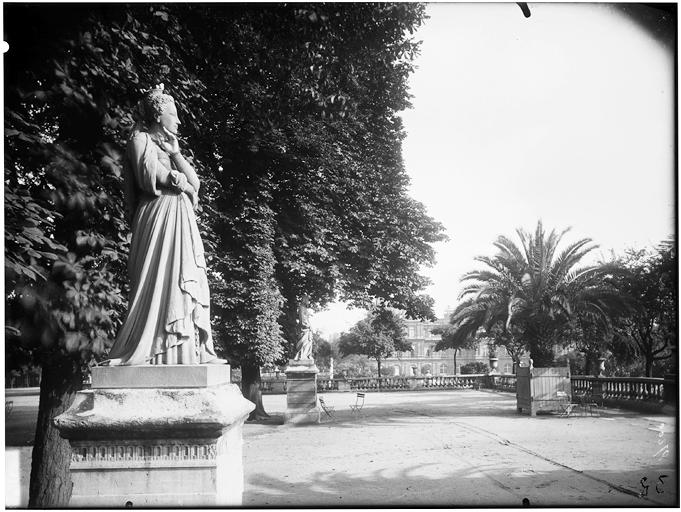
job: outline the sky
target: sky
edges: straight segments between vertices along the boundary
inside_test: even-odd
[[[516,228],[533,231],[540,218],[547,230],[571,228],[564,238],[565,243],[589,237],[600,247],[593,253],[593,261],[608,258],[612,251],[621,254],[625,248],[650,246],[675,233],[674,154],[674,54],[631,18],[607,4],[529,4],[532,14],[526,19],[517,4],[430,3],[427,8],[428,19],[414,37],[423,42],[410,83],[413,108],[401,113],[407,135],[403,145],[404,164],[411,179],[410,195],[425,204],[429,214],[444,225],[450,241],[436,244],[437,264],[422,270],[434,283],[424,291],[435,299],[435,313],[441,317],[447,307],[456,307],[461,274],[480,267],[474,256],[495,254],[493,243],[500,234],[517,240]],[[313,317],[313,327],[326,335],[348,329],[365,314],[336,303]]]

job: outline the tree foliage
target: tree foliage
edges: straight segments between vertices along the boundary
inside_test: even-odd
[[[566,231],[546,233],[540,221],[534,233],[516,230],[521,242],[520,246],[502,235],[494,244],[498,251],[494,257],[479,256],[476,260],[486,265],[487,269],[469,272],[461,280],[467,284],[459,296],[462,300],[450,318],[455,330],[451,333],[452,340],[463,340],[474,335],[483,326],[499,345],[505,346],[510,354],[517,356],[519,347],[530,353],[536,367],[553,362],[554,345],[569,343],[568,335],[575,319],[582,319],[603,329],[608,329],[612,315],[621,302],[615,289],[604,280],[613,270],[604,265],[579,266],[581,260],[595,248],[590,239],[583,239],[569,244],[559,252],[559,245]]]
[[[378,373],[381,374],[381,360],[392,356],[395,352],[411,350],[411,345],[407,340],[405,323],[397,313],[387,308],[376,308],[348,331],[341,334],[338,345],[339,353],[344,356],[351,354],[365,355],[376,360],[378,367]]]
[[[432,300],[421,293],[427,282],[418,269],[434,261],[432,243],[443,239],[442,229],[407,192],[408,181],[401,158],[402,125],[398,113],[409,106],[407,82],[419,44],[411,36],[424,19],[423,4],[84,4],[64,6],[12,4],[5,7],[6,33],[11,49],[5,57],[5,155],[6,327],[9,361],[35,360],[61,370],[44,373],[43,388],[55,397],[41,402],[39,423],[51,429],[51,418],[73,397],[87,365],[106,354],[126,311],[127,282],[125,269],[129,240],[121,173],[122,156],[140,90],[162,82],[175,99],[181,115],[181,147],[202,178],[199,227],[207,251],[216,343],[233,363],[243,365],[245,381],[257,385],[259,366],[285,359],[297,337],[293,314],[302,295],[308,293],[315,308],[339,298],[364,307],[377,298],[416,317],[432,316]],[[66,473],[69,459],[64,455],[46,472],[44,461],[35,459],[31,506],[59,506],[68,502],[68,484],[57,489],[44,474]],[[36,446],[49,451],[60,438],[47,432],[36,432]]]
[[[377,367],[376,362],[368,358],[367,356],[358,354],[351,354],[341,358],[338,363],[335,369],[335,373],[346,378],[356,378],[371,377],[377,375]]]
[[[624,270],[613,277],[612,281],[621,293],[629,299],[632,308],[617,317],[613,349],[625,359],[631,359],[631,351],[645,362],[645,376],[652,376],[655,363],[668,359],[674,355],[673,351],[678,345],[678,289],[678,265],[674,240],[663,241],[655,250],[629,250],[615,262]]]
[[[6,277],[8,353],[31,356],[43,366],[38,424],[34,446],[29,505],[41,507],[65,506],[69,499],[68,470],[70,459],[67,442],[60,439],[50,420],[69,405],[81,382],[84,368],[93,358],[101,357],[114,337],[125,307],[125,261],[129,243],[121,190],[120,156],[125,134],[120,130],[135,98],[134,88],[142,78],[129,64],[134,58],[144,69],[156,68],[155,54],[169,47],[120,10],[113,12],[104,6],[92,10],[76,5],[65,16],[64,7],[14,5],[6,9],[8,39],[13,50],[6,55],[5,118]],[[178,74],[186,71],[179,65]]]
[[[473,348],[477,345],[478,341],[475,335],[464,337],[457,335],[458,331],[453,325],[449,324],[450,325],[438,326],[432,329],[432,334],[441,336],[441,338],[434,347],[435,351],[440,351],[449,349],[453,349],[454,353],[454,373],[457,374],[457,356],[459,351],[462,350]]]
[[[270,5],[266,10],[233,5],[219,10],[205,6],[194,11],[202,26],[220,26],[196,43],[195,52],[211,63],[204,76],[211,108],[205,119],[206,150],[217,186],[211,214],[218,258],[238,248],[241,234],[230,218],[243,215],[244,198],[267,192],[258,205],[268,208],[267,225],[253,226],[256,230],[271,232],[261,250],[267,252],[275,267],[245,270],[245,259],[230,258],[218,263],[224,276],[243,275],[245,279],[269,284],[268,294],[281,298],[279,330],[272,320],[273,308],[263,311],[272,327],[263,337],[243,336],[249,356],[234,343],[226,343],[226,355],[241,364],[260,365],[291,356],[300,333],[295,319],[302,296],[307,294],[314,309],[338,298],[357,306],[368,306],[376,297],[419,318],[432,315],[432,299],[419,293],[428,282],[417,270],[435,259],[431,243],[443,239],[442,227],[425,214],[424,207],[407,196],[408,181],[401,159],[402,125],[398,113],[408,106],[407,77],[419,45],[408,36],[423,20],[423,6],[379,4],[300,4],[296,5]],[[225,299],[219,319],[240,318],[235,302]],[[222,332],[234,331],[235,321],[225,321]],[[253,354],[268,353],[269,360]]]
[[[486,363],[479,361],[475,361],[462,365],[461,370],[461,374],[467,375],[474,374],[485,374],[489,372],[489,367]]]
[[[338,351],[337,344],[331,343],[324,338],[319,331],[314,331],[312,335],[313,337],[313,341],[312,356],[317,366],[321,368],[329,369],[330,365],[331,359],[338,360],[339,355]]]

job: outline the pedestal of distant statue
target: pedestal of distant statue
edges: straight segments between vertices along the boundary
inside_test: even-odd
[[[307,359],[295,360],[291,359],[285,371],[287,379],[287,408],[284,417],[285,423],[294,423],[299,424],[320,422],[320,410],[317,404],[317,375],[319,371],[312,359]]]
[[[161,365],[155,366],[122,366],[93,368],[91,389],[79,392],[71,408],[53,420],[62,436],[70,441],[72,449],[71,476],[74,484],[70,507],[88,508],[241,506],[243,492],[242,429],[245,419],[255,406],[244,398],[236,385],[230,383],[230,369],[228,365]]]

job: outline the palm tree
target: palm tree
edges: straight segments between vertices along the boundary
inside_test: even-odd
[[[436,343],[434,350],[436,351],[440,351],[448,349],[453,349],[454,353],[453,361],[454,365],[454,375],[457,375],[457,356],[459,351],[462,350],[473,348],[477,345],[478,341],[472,336],[464,336],[458,335],[453,325],[446,325],[444,326],[438,326],[432,329],[431,333],[435,335],[441,335],[441,340]]]
[[[516,230],[521,242],[520,247],[507,237],[500,236],[494,244],[498,251],[494,257],[478,256],[476,260],[486,265],[488,269],[469,272],[460,281],[467,283],[459,297],[462,301],[451,316],[451,322],[455,329],[451,336],[455,339],[472,337],[481,326],[494,336],[498,344],[507,346],[517,363],[518,347],[528,351],[538,367],[553,361],[553,349],[577,318],[586,319],[609,330],[611,310],[621,302],[614,288],[605,282],[605,277],[614,270],[604,265],[577,267],[582,259],[597,247],[589,237],[572,243],[558,253],[558,246],[567,231],[546,233],[540,220],[533,235],[521,229]]]

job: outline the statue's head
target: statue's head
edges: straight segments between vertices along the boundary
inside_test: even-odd
[[[147,129],[151,129],[155,127],[164,127],[176,135],[180,123],[177,115],[177,111],[174,100],[171,96],[165,93],[163,84],[160,84],[145,92],[143,97],[138,105],[138,112],[139,122]]]

